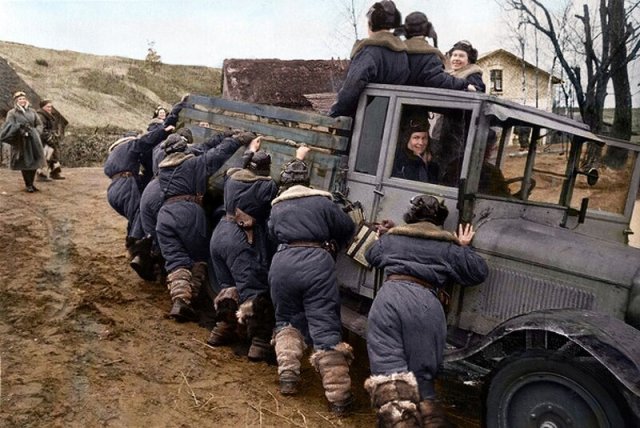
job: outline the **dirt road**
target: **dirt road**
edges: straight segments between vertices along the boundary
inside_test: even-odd
[[[304,382],[300,396],[285,398],[278,394],[276,368],[265,363],[251,363],[228,348],[212,349],[204,345],[209,331],[193,323],[179,324],[165,317],[169,304],[168,292],[162,286],[142,281],[128,268],[123,246],[126,223],[106,203],[107,179],[100,168],[66,169],[67,181],[36,184],[42,191],[32,194],[25,193],[19,173],[0,168],[0,419],[2,427],[144,427],[232,426],[371,427],[376,422],[361,386],[366,373],[366,353],[359,350],[354,374],[355,414],[342,420],[334,417],[327,411],[319,379],[306,360],[303,367]]]

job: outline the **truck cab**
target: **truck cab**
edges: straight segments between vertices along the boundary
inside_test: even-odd
[[[444,371],[468,383],[483,384],[484,422],[488,427],[625,427],[638,426],[640,419],[640,249],[628,247],[629,225],[640,180],[640,145],[592,134],[584,124],[547,112],[482,94],[427,88],[369,84],[361,96],[355,118],[333,118],[264,106],[193,97],[194,108],[187,111],[187,118],[219,126],[240,127],[272,136],[265,146],[274,156],[273,176],[278,177],[279,166],[291,158],[297,141],[312,145],[312,185],[331,191],[362,209],[361,228],[388,218],[399,223],[413,195],[428,194],[444,198],[450,214],[444,228],[453,231],[461,223],[473,223],[476,233],[472,246],[485,258],[491,271],[485,283],[475,287],[450,286],[450,304],[447,309],[448,339]],[[385,276],[342,252],[337,261],[338,280],[344,296],[343,325],[365,337],[367,311]],[[402,152],[408,149],[408,129],[414,120],[428,121],[429,179],[407,175]],[[241,111],[244,117],[220,115],[220,108]],[[616,168],[607,167],[602,159],[616,159]],[[194,134],[204,137],[206,133],[194,128]]]

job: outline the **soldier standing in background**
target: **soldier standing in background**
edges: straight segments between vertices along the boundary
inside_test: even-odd
[[[59,124],[53,113],[53,105],[51,100],[47,99],[43,99],[40,103],[40,108],[37,112],[43,124],[43,129],[41,133],[41,140],[44,147],[44,151],[48,169],[41,169],[38,173],[38,177],[40,181],[49,181],[49,179],[60,180],[66,179],[61,174],[60,151],[60,143],[62,136],[60,132]]]

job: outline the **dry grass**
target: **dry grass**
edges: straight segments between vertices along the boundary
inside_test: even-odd
[[[0,42],[0,56],[4,57],[24,80],[42,97],[53,99],[56,107],[69,122],[70,127],[90,127],[94,128],[115,127],[126,129],[145,129],[156,106],[161,105],[169,106],[179,100],[185,93],[196,93],[213,96],[220,93],[221,69],[196,66],[168,65],[162,64],[156,73],[144,67],[144,61],[112,56],[100,56],[69,51],[58,51],[9,42]],[[141,56],[147,51],[141,46]]]

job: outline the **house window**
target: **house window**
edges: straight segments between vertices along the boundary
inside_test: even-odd
[[[492,92],[502,92],[503,90],[503,83],[502,70],[491,70],[490,72],[490,76]]]

